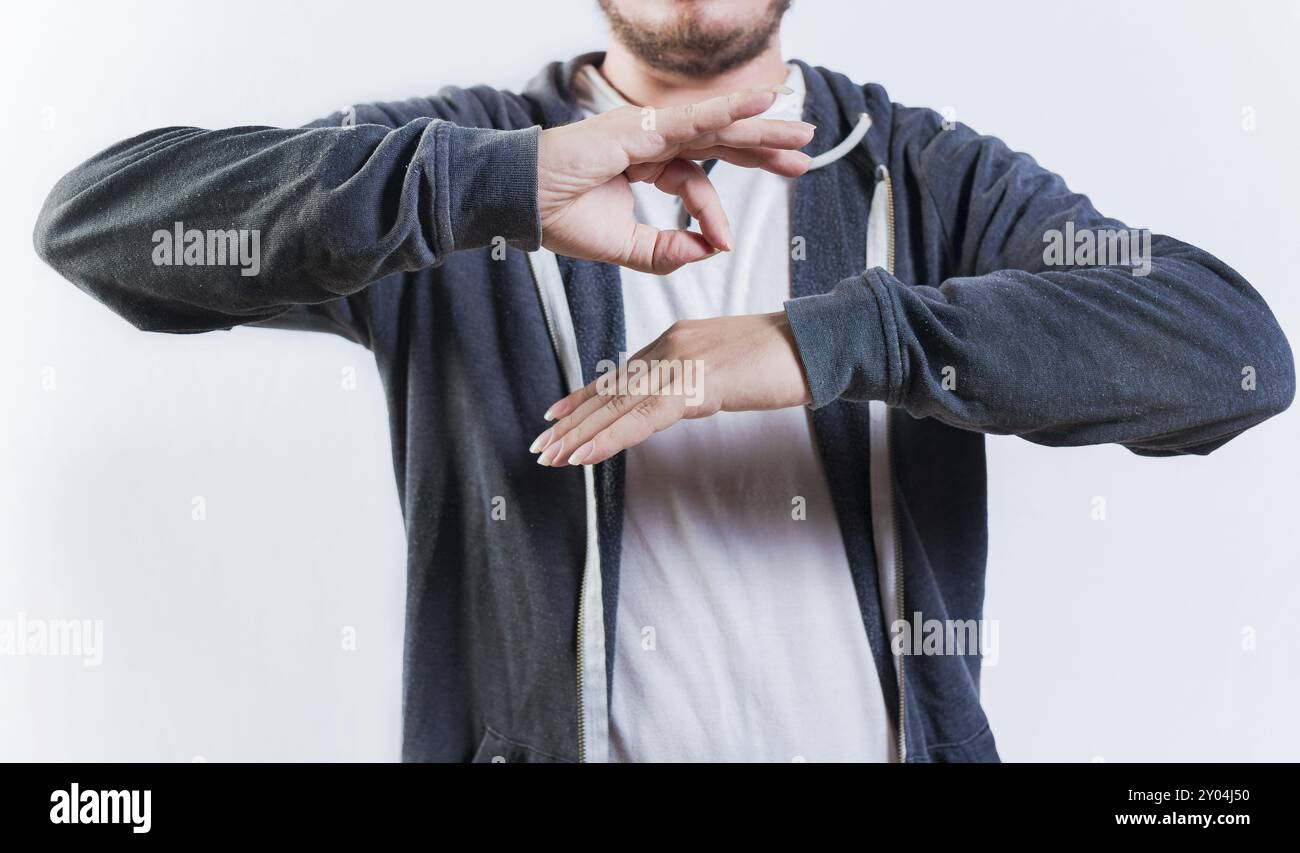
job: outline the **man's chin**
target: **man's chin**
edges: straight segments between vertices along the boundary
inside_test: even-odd
[[[718,18],[701,7],[684,10],[675,21],[653,24],[624,17],[613,0],[601,0],[601,5],[615,37],[635,56],[650,67],[662,72],[689,78],[715,77],[745,65],[766,50],[779,30],[781,19],[790,5],[789,0],[770,0],[762,14],[742,23]]]
[[[720,76],[745,64],[752,56],[731,57],[714,50],[697,51],[687,50],[657,52],[651,56],[641,56],[642,61],[659,71],[687,78],[704,79]]]

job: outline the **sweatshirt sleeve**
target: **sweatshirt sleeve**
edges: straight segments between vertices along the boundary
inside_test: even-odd
[[[348,299],[384,276],[436,266],[454,251],[490,245],[496,238],[526,250],[539,246],[540,230],[536,204],[538,128],[499,130],[468,127],[425,115],[392,128],[378,123],[297,128],[243,127],[222,130],[176,127],[150,131],[103,151],[65,176],[50,193],[35,225],[36,252],[58,272],[142,330],[196,332],[274,320],[304,306],[346,305]]]
[[[941,234],[953,275],[940,282],[908,284],[878,267],[842,281],[829,293],[792,300],[786,308],[817,408],[838,399],[876,400],[965,429],[996,434],[1014,434],[1047,446],[1117,443],[1143,455],[1206,454],[1248,428],[1285,409],[1294,398],[1294,365],[1289,344],[1264,300],[1239,274],[1209,253],[1168,236],[1149,234],[1149,267],[1131,254],[1129,266],[1088,264],[1086,254],[1051,253],[1067,236],[1088,232],[1104,241],[1126,225],[1098,214],[1089,201],[1029,157],[962,126],[941,130],[937,116],[927,115],[925,141],[905,153],[909,179],[919,183],[920,217]]]

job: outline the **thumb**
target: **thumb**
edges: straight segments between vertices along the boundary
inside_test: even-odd
[[[666,275],[689,263],[700,261],[712,256],[718,252],[701,234],[686,230],[659,230],[642,223],[635,223],[628,243],[629,249],[626,256],[620,261],[621,265],[638,271],[658,275]]]

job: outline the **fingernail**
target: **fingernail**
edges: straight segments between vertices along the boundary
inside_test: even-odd
[[[553,444],[544,451],[538,459],[538,464],[550,467],[556,460],[563,448],[564,441],[562,438]]]
[[[569,458],[568,465],[582,465],[588,457],[591,456],[594,449],[594,439],[579,447]]]
[[[772,87],[771,91],[777,94],[784,95],[789,95],[793,94],[793,89],[784,85],[780,85]]]
[[[556,417],[555,410],[558,405],[558,403],[549,408],[543,416],[544,420],[548,422],[554,421]]]
[[[529,453],[537,453],[545,447],[548,443],[552,430],[548,429],[536,438],[529,448]]]

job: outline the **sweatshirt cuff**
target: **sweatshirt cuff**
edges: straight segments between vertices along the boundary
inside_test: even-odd
[[[538,127],[509,131],[462,127],[448,123],[445,127],[444,145],[445,159],[446,213],[452,239],[451,251],[491,246],[503,240],[509,245],[528,251],[540,248],[541,230],[537,199],[538,179]]]
[[[828,293],[794,299],[785,303],[786,314],[810,385],[813,410],[842,398],[857,401],[881,400],[896,405],[901,382],[890,380],[897,375],[897,358],[891,363],[891,340],[897,341],[892,313],[883,307],[878,291],[884,285],[871,279],[882,271],[873,269],[862,275],[842,281]]]

